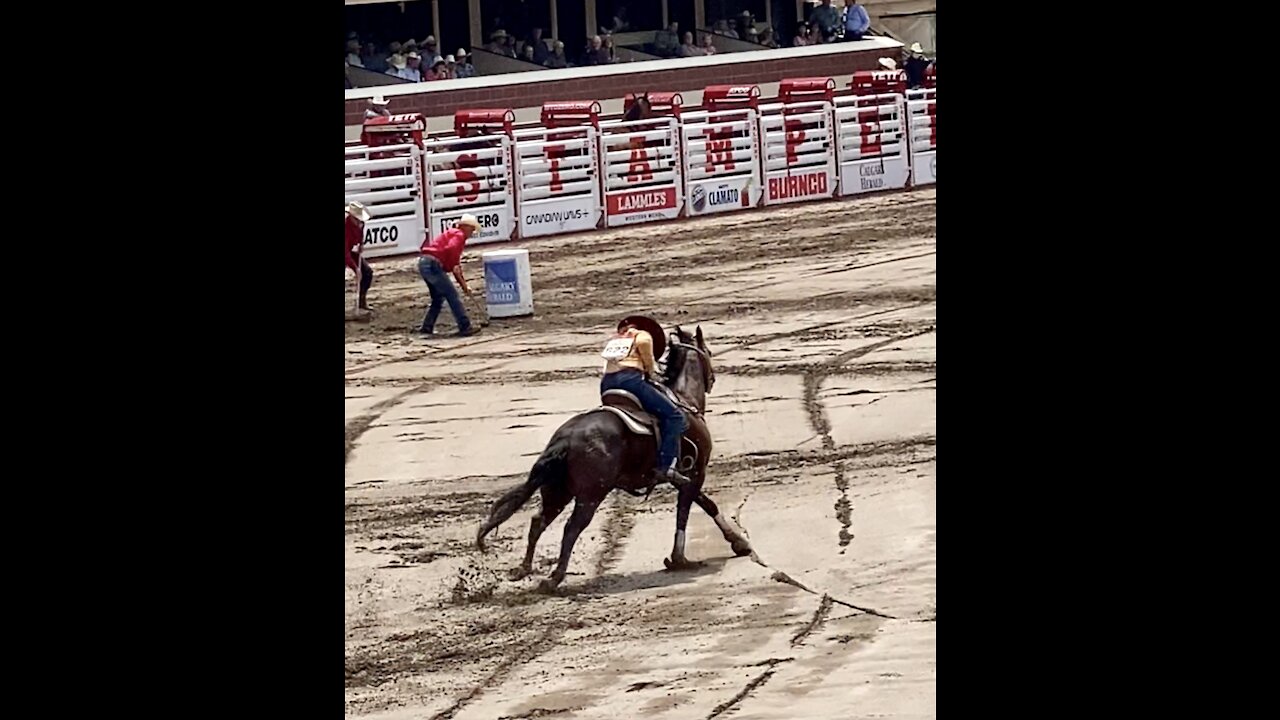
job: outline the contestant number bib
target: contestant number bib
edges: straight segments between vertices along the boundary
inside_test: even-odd
[[[634,338],[629,336],[619,336],[611,339],[607,344],[601,354],[604,359],[611,361],[616,361],[624,359],[630,355],[634,344]]]

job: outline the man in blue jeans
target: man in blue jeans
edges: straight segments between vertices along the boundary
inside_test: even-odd
[[[458,326],[458,335],[464,337],[476,334],[480,331],[472,326],[456,290],[447,275],[452,273],[459,286],[469,297],[473,294],[462,272],[461,257],[466,240],[479,230],[479,222],[474,215],[464,214],[455,227],[450,229],[433,239],[423,243],[418,265],[420,274],[429,289],[431,301],[420,330],[422,334],[429,336],[434,335],[434,327],[443,303],[447,302]]]
[[[654,474],[657,479],[681,485],[690,480],[676,470],[680,438],[688,426],[687,420],[678,406],[648,379],[656,373],[656,357],[661,355],[665,347],[665,334],[660,325],[650,318],[642,316],[629,316],[619,323],[616,333],[607,344],[602,354],[606,361],[605,373],[601,381],[601,393],[611,389],[627,390],[637,397],[646,411],[658,418],[660,424],[661,444]]]

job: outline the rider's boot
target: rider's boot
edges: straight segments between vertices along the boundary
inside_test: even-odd
[[[659,482],[668,482],[679,488],[691,481],[689,478],[680,473],[672,466],[666,470],[656,469],[651,472],[649,484],[644,494],[644,499],[647,499],[652,491]]]

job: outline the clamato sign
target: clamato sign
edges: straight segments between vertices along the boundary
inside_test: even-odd
[[[677,204],[676,188],[664,188],[660,189],[640,191],[608,196],[608,215],[618,215],[638,212],[662,210],[675,208]]]
[[[824,171],[780,177],[771,177],[768,181],[768,199],[772,201],[786,199],[822,196],[828,194],[828,174]]]

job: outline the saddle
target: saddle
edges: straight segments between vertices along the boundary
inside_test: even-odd
[[[659,424],[656,418],[645,410],[637,397],[628,391],[620,389],[610,389],[603,393],[601,399],[602,405],[600,409],[612,412],[621,419],[626,427],[634,434],[652,436],[655,440],[655,452],[661,444],[661,436]],[[688,437],[682,436],[679,446],[679,458],[676,466],[683,473],[696,465],[698,457],[698,448]],[[681,403],[677,402],[677,406],[684,410]]]

